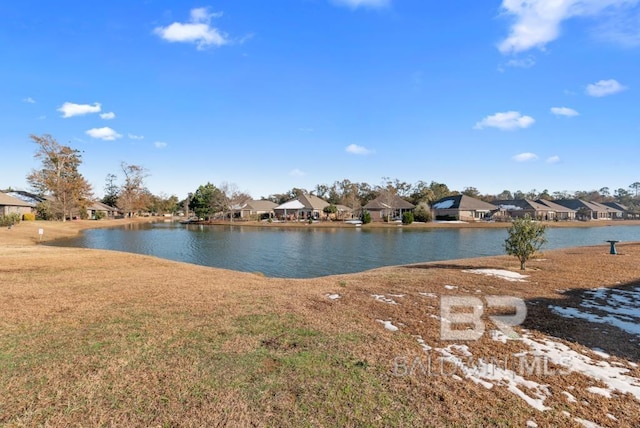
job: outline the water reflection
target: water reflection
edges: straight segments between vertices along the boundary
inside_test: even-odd
[[[383,266],[504,254],[503,244],[507,234],[506,229],[409,229],[400,227],[379,229],[345,228],[259,228],[234,225],[222,226],[185,225],[163,222],[159,223],[132,224],[116,228],[87,230],[80,236],[66,240],[56,241],[54,245],[107,249],[152,255],[179,261],[248,272],[261,272],[268,276],[281,277],[312,277],[343,273],[350,273]],[[544,249],[603,244],[605,240],[640,241],[640,226],[613,226],[581,228],[551,228],[547,230],[548,242]]]

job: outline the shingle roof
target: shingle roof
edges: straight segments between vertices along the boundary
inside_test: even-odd
[[[328,202],[314,195],[310,194],[301,194],[297,199],[304,204],[305,208],[322,211],[325,207],[330,205]]]
[[[563,206],[552,201],[539,199],[536,202],[540,204],[544,205],[556,212],[575,212],[575,210],[571,208]]]
[[[628,211],[629,209],[628,207],[622,204],[615,202],[605,202],[601,204],[610,207],[623,211]]]
[[[30,207],[34,207],[34,204],[27,202],[0,192],[0,206],[9,206]]]
[[[388,202],[385,197],[380,196],[374,199],[364,206],[364,209],[374,210],[379,209],[411,209],[415,208],[415,206],[397,195],[393,195]],[[391,206],[388,206],[390,202]]]
[[[547,211],[551,211],[551,208],[539,202],[528,199],[515,199],[511,200],[495,200],[490,203],[496,206],[502,208],[508,211],[523,210]]]
[[[594,212],[619,212],[620,210],[597,203],[593,202],[590,202],[578,199],[562,199],[553,201],[554,202],[563,206],[570,208],[574,210],[587,209]]]
[[[437,209],[452,209],[459,210],[482,211],[493,211],[497,209],[495,205],[464,195],[453,195],[440,199],[432,204],[432,208]]]
[[[255,211],[269,211],[274,209],[278,205],[272,201],[268,200],[248,200],[243,208],[249,208]]]

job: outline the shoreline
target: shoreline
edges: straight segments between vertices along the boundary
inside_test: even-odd
[[[132,224],[162,222],[168,220],[163,217],[138,217],[129,219],[99,220],[74,220],[63,222],[38,220],[34,221],[22,221],[11,229],[5,228],[0,228],[0,246],[37,245],[41,243],[75,236],[85,230],[126,226]],[[507,222],[493,223],[480,222],[468,223],[455,223],[439,222],[419,223],[415,222],[409,225],[403,225],[399,223],[380,223],[376,222],[358,226],[363,229],[394,229],[400,227],[407,229],[463,229],[467,228],[478,229],[508,228],[511,224]],[[224,226],[233,226],[257,228],[296,228],[303,229],[314,228],[321,229],[344,228],[349,229],[357,226],[340,222],[321,222],[310,224],[303,222],[275,222],[271,223],[252,221],[248,222],[200,222],[191,224],[211,227]],[[577,228],[623,226],[640,226],[640,220],[595,220],[587,222],[578,221],[564,222],[542,222],[547,228]],[[40,228],[44,230],[41,238],[38,232]],[[180,220],[172,219],[174,223]]]
[[[12,395],[0,413],[0,421],[12,425],[102,425],[112,423],[131,426],[214,425],[221,420],[238,425],[298,426],[313,420],[324,426],[411,425],[498,425],[506,419],[521,427],[531,420],[543,426],[575,426],[566,414],[606,426],[609,417],[592,409],[609,409],[622,425],[630,425],[640,417],[639,398],[610,389],[609,397],[589,392],[589,387],[603,389],[602,378],[592,379],[590,372],[548,376],[508,371],[506,379],[521,375],[532,385],[544,384],[548,387],[513,389],[490,377],[477,384],[464,374],[482,372],[476,367],[446,367],[446,375],[394,375],[394,361],[426,362],[447,349],[475,357],[462,361],[469,364],[482,358],[503,358],[535,352],[530,343],[593,362],[594,369],[622,367],[632,388],[640,378],[638,336],[610,326],[559,315],[550,308],[585,311],[582,301],[603,305],[593,294],[611,292],[614,303],[640,293],[640,243],[620,243],[618,256],[608,255],[608,244],[545,251],[543,258],[531,260],[523,273],[516,258],[502,255],[383,267],[356,273],[303,279],[274,278],[125,252],[37,245],[38,228],[43,228],[47,239],[74,235],[86,229],[140,223],[150,219],[56,223],[22,222],[13,228],[0,230],[0,310],[4,335],[0,335],[0,384],[11,385]],[[439,303],[444,296],[456,296],[484,304],[489,296],[513,296],[526,302],[525,340],[502,343],[486,334],[480,341],[448,342],[441,338]],[[512,281],[482,273],[507,271],[523,280]],[[528,403],[536,399],[547,408],[542,412]],[[568,403],[565,391],[578,401]],[[611,383],[622,379],[613,373]],[[501,405],[486,406],[495,399]]]

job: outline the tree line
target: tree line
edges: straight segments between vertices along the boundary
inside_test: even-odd
[[[286,192],[273,194],[260,198],[280,204],[304,194],[313,194],[329,202],[332,206],[343,205],[356,211],[377,197],[389,200],[398,196],[417,206],[417,212],[428,212],[430,204],[444,197],[462,194],[489,202],[496,200],[527,199],[580,199],[592,202],[617,202],[627,206],[632,210],[640,211],[640,182],[634,182],[626,188],[611,189],[605,186],[597,190],[571,192],[565,191],[531,190],[527,192],[505,190],[497,194],[482,194],[476,187],[467,187],[460,191],[450,189],[445,183],[421,181],[414,183],[383,177],[380,184],[374,185],[364,182],[355,182],[345,179],[328,184],[319,184],[309,190],[295,187]],[[215,216],[232,219],[238,208],[250,198],[249,193],[239,190],[235,184],[225,182],[218,186],[208,182],[188,194],[187,198],[179,200],[177,196],[163,194],[155,195],[148,190],[145,183],[148,172],[143,166],[120,162],[120,178],[115,174],[107,174],[102,203],[117,208],[126,216],[133,216],[144,212],[153,213],[176,213],[182,210],[186,214],[192,212],[200,218],[211,218]],[[39,217],[63,219],[72,218],[75,212],[84,217],[93,199],[93,188],[79,171],[82,160],[81,151],[58,143],[50,134],[40,135],[30,135],[31,140],[38,146],[34,157],[41,161],[41,169],[33,170],[27,177],[28,184],[40,195],[51,195],[51,198],[37,207]]]

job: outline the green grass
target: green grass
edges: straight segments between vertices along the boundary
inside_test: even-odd
[[[24,421],[28,424],[42,424],[71,421],[78,415],[89,415],[95,407],[102,410],[93,422],[100,422],[107,413],[135,424],[171,424],[176,410],[193,418],[212,407],[221,412],[228,397],[235,397],[250,414],[260,415],[269,426],[367,425],[375,414],[383,426],[410,422],[414,415],[409,411],[391,411],[394,399],[380,380],[385,378],[378,370],[346,351],[347,345],[366,339],[357,335],[329,336],[308,326],[293,314],[260,313],[238,316],[225,320],[196,317],[125,312],[90,323],[73,325],[47,324],[34,325],[20,333],[0,336],[0,388],[16,391],[12,400],[0,409],[0,424]]]

